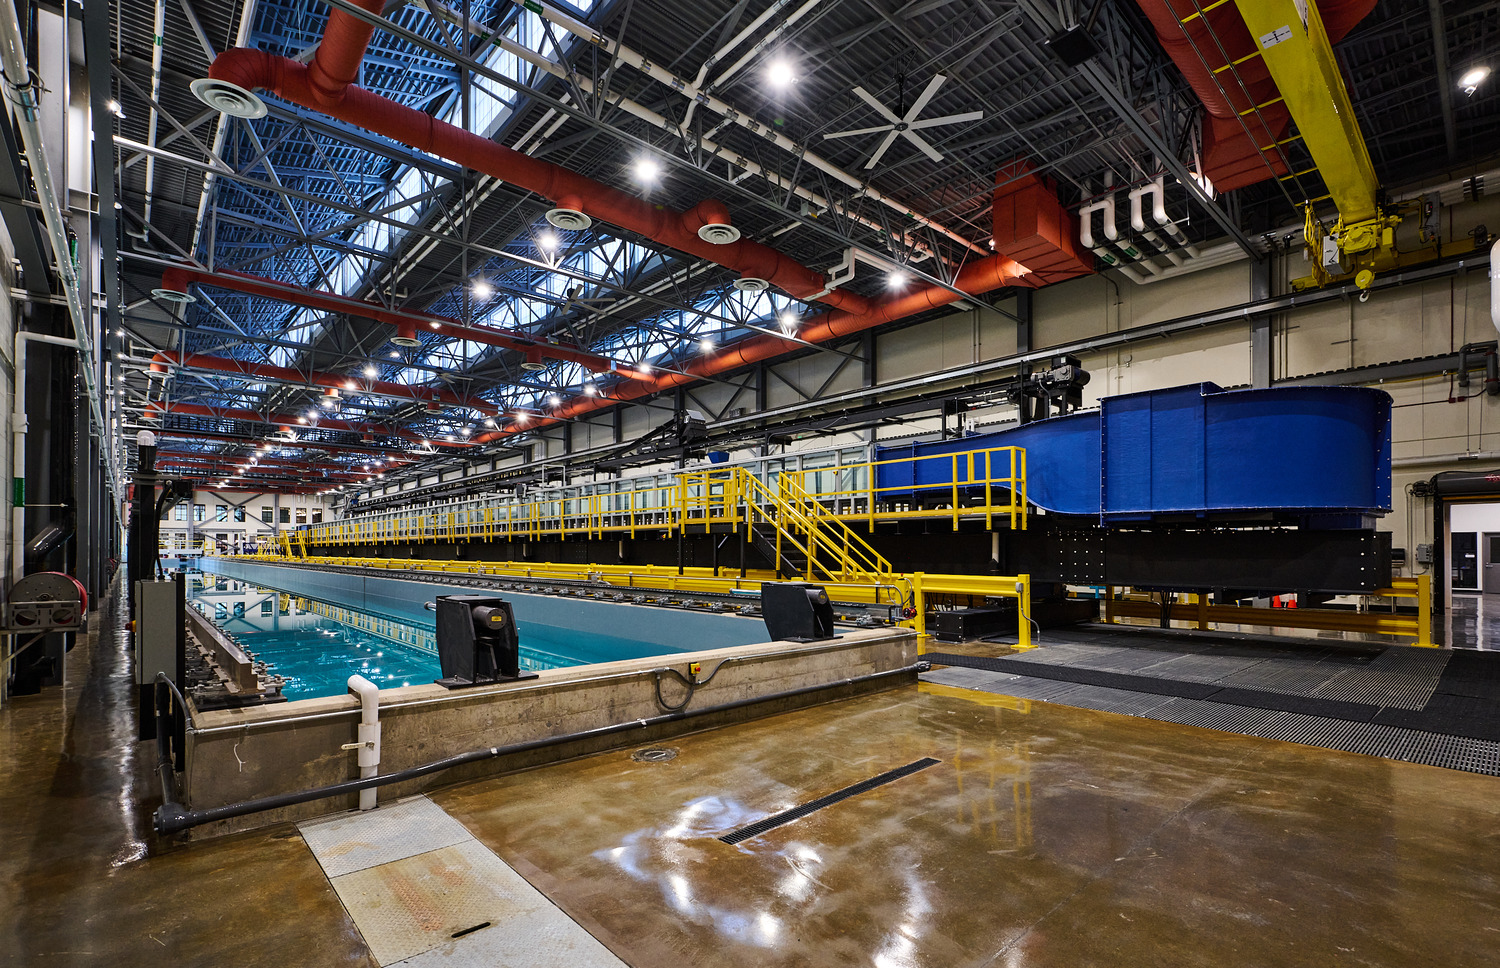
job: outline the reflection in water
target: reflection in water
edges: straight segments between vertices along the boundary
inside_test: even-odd
[[[348,677],[358,672],[383,689],[430,682],[440,677],[432,612],[422,612],[403,620],[209,574],[189,575],[189,603],[231,635],[271,671],[287,680],[282,692],[290,699],[344,694]],[[665,649],[645,642],[534,624],[520,619],[520,667],[525,672],[661,654]]]

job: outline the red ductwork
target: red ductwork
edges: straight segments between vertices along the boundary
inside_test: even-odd
[[[157,469],[171,466],[190,467],[209,475],[238,476],[254,471],[270,476],[278,474],[298,474],[310,471],[329,476],[362,477],[375,472],[332,463],[290,459],[260,460],[252,464],[249,457],[235,457],[230,455],[177,452],[173,453],[157,453]],[[392,465],[403,463],[398,461],[390,461]]]
[[[942,287],[924,287],[908,294],[871,299],[843,290],[826,291],[825,277],[769,247],[734,237],[727,209],[717,200],[707,200],[683,213],[650,203],[567,170],[513,150],[352,85],[354,71],[372,32],[341,25],[335,36],[333,17],[317,58],[329,57],[316,71],[268,52],[234,49],[215,58],[209,77],[249,90],[260,89],[533,192],[552,201],[557,209],[582,213],[774,285],[797,298],[821,300],[830,310],[805,322],[796,336],[811,343],[834,339],[957,301],[961,296]],[[1010,235],[1029,244],[1028,255],[1039,264],[1036,275],[997,243],[998,254],[960,271],[953,288],[975,296],[1009,285],[1040,285],[1092,271],[1090,264],[1075,251],[1072,231],[1054,237],[1048,226],[1058,199],[1038,177],[1009,193],[1021,204],[1028,204],[1041,214],[1041,230]],[[481,444],[781,355],[798,347],[797,343],[768,334],[746,338],[675,373],[624,373],[637,379],[618,386],[609,398],[580,397],[547,417],[476,436],[466,443]],[[389,321],[403,334],[416,332],[410,313]],[[381,320],[392,313],[360,302],[365,314]],[[344,299],[316,293],[318,299],[343,301],[334,311],[350,311]],[[263,294],[287,299],[286,286]],[[476,340],[473,326],[453,335]],[[227,287],[254,292],[242,280]],[[555,357],[554,347],[541,345],[540,353]],[[332,90],[346,77],[351,82],[339,92]],[[537,357],[525,346],[528,362]]]
[[[744,239],[723,244],[711,243],[698,235],[708,209],[727,220],[728,212],[720,202],[708,202],[687,214],[652,203],[479,136],[351,84],[335,101],[326,90],[316,88],[308,67],[265,51],[240,48],[221,53],[211,65],[210,78],[250,90],[262,89],[294,103],[315,110],[527,190],[552,201],[558,208],[578,211],[680,251],[717,263],[746,277],[762,279],[800,299],[816,299],[833,307],[858,313],[869,308],[863,296],[841,290],[826,292],[826,277],[765,245]],[[342,31],[338,36],[326,35],[319,49],[319,58],[333,44],[361,40],[360,57],[369,35]],[[349,51],[343,51],[331,62],[343,64]],[[317,83],[327,84],[332,72],[324,72]]]
[[[311,424],[304,418],[297,415],[262,413],[250,410],[212,407],[199,404],[150,402],[143,412],[144,419],[152,419],[163,414],[175,414],[262,423],[299,431],[318,429],[396,437],[405,440],[429,443],[433,446],[454,448],[471,446],[475,441],[449,441],[436,437],[424,437],[404,429],[363,422],[353,422],[323,416]]]
[[[475,410],[489,416],[495,416],[502,412],[499,408],[476,398],[465,397],[445,388],[417,386],[324,373],[304,373],[295,369],[201,354],[185,354],[174,352],[161,352],[154,355],[149,369],[154,373],[166,373],[170,366],[232,374],[300,386],[312,386],[431,404],[438,403]]]
[[[1029,269],[1025,284],[1033,286],[1047,285],[1092,273],[1094,260],[1091,253],[1079,250],[1077,219],[1059,202],[1054,183],[1035,172],[1029,160],[1018,158],[997,171],[992,217],[994,246],[997,251]]]
[[[187,294],[191,282],[274,299],[309,308],[373,319],[396,327],[398,338],[415,339],[419,329],[438,333],[443,336],[513,349],[536,350],[539,356],[575,363],[595,373],[615,372],[627,377],[637,377],[636,370],[571,344],[539,341],[522,332],[481,325],[466,325],[452,318],[393,309],[363,300],[297,287],[259,276],[227,271],[211,272],[184,267],[172,267],[163,272],[160,289],[167,292]]]
[[[740,340],[678,372],[662,373],[651,379],[621,385],[609,399],[582,396],[559,408],[552,416],[528,420],[524,426],[514,426],[474,436],[473,443],[481,444],[585,414],[616,403],[644,397],[700,379],[760,362],[796,349],[800,345],[773,335],[760,335]],[[960,297],[944,288],[933,286],[874,302],[868,311],[858,314],[832,310],[804,322],[796,336],[811,343],[832,340],[957,301]],[[1022,282],[1028,270],[1001,254],[979,261],[962,270],[954,281],[954,287],[976,296]]]
[[[392,459],[388,450],[378,450],[319,440],[291,440],[277,439],[268,443],[276,450],[326,451],[388,460]],[[158,440],[209,441],[241,445],[247,447],[258,446],[255,442],[240,436],[196,430],[189,431],[165,428],[155,431]],[[399,458],[404,462],[411,458]]]
[[[1234,4],[1204,5],[1194,0],[1136,0],[1153,24],[1161,43],[1203,103],[1207,113],[1203,124],[1202,172],[1218,191],[1227,191],[1288,173],[1279,152],[1261,152],[1283,138],[1292,120],[1262,59],[1255,55],[1259,49]],[[1330,42],[1336,43],[1373,9],[1377,0],[1318,0],[1317,7]],[[1207,11],[1184,24],[1182,20],[1204,7]],[[1224,68],[1234,62],[1233,71]]]

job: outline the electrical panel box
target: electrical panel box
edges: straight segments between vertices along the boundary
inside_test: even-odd
[[[1429,565],[1433,563],[1433,545],[1429,543],[1422,543],[1417,545],[1415,559],[1416,563],[1424,565]]]
[[[139,685],[148,685],[154,682],[158,673],[164,673],[175,682],[177,674],[177,653],[181,620],[181,589],[176,581],[139,581],[136,586],[135,605],[135,634],[136,680]]]

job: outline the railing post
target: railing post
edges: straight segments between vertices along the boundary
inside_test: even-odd
[[[1417,576],[1417,589],[1418,627],[1417,646],[1432,647],[1436,646],[1432,639],[1432,619],[1431,574],[1422,574]]]
[[[950,508],[952,514],[953,530],[958,531],[958,453],[951,456],[950,480],[952,493],[951,497]]]
[[[914,622],[914,627],[919,637],[918,642],[918,655],[926,653],[925,606],[925,598],[922,586],[923,573],[916,572],[911,574],[911,585],[913,594]]]
[[[1029,574],[1022,574],[1017,576],[1018,620],[1018,638],[1017,651],[1026,651],[1035,647],[1031,639],[1031,628],[1030,611],[1031,607]]]

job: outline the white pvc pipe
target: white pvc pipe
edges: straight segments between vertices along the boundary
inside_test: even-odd
[[[777,26],[715,79],[709,87],[713,88],[722,85],[784,32],[819,4],[823,0],[806,0],[806,2]]]
[[[722,58],[735,49],[768,20],[789,4],[791,0],[777,0],[725,44],[709,56],[704,62],[691,84],[692,89],[697,90],[702,88],[705,83],[708,73]],[[697,101],[691,98],[682,125],[684,131],[688,128],[697,106]]]
[[[75,349],[79,348],[77,340],[36,333],[17,331],[15,335],[12,426],[13,444],[13,478],[25,479],[27,426],[26,391],[27,346],[34,341]],[[25,501],[13,503],[11,530],[11,579],[13,583],[24,577]]]
[[[1130,223],[1133,230],[1149,242],[1174,265],[1182,265],[1184,260],[1181,255],[1154,231],[1147,227],[1144,217],[1142,198],[1148,194],[1153,195],[1153,217],[1157,217],[1159,212],[1158,224],[1165,221],[1166,217],[1163,198],[1164,190],[1164,179],[1158,179],[1129,191],[1130,211]]]
[[[151,89],[152,105],[149,112],[147,144],[156,147],[158,128],[158,113],[155,105],[160,99],[161,77],[164,46],[165,0],[157,0],[154,20]],[[145,160],[143,217],[143,226],[137,237],[144,239],[148,238],[152,214],[155,168],[155,158],[148,153]]]
[[[381,752],[381,728],[378,720],[379,710],[379,688],[361,675],[356,674],[349,677],[347,684],[348,691],[357,697],[361,704],[361,719],[357,732],[357,761],[361,779],[377,776]],[[366,811],[375,808],[377,792],[375,788],[360,790],[359,809]]]
[[[1490,266],[1489,270],[1490,288],[1490,307],[1492,322],[1498,332],[1500,332],[1500,283],[1496,283],[1500,276],[1500,268],[1496,268],[1500,260],[1500,240],[1497,240],[1490,250]]]
[[[72,258],[68,225],[48,163],[48,153],[39,121],[36,101],[16,7],[7,3],[0,12],[0,61],[9,98],[21,132],[25,155],[31,171],[58,274],[73,326],[80,360],[78,368],[83,377],[93,425],[101,441],[107,440],[108,424],[104,417],[102,396],[96,383],[92,338],[94,317],[81,289],[78,274]],[[105,467],[111,490],[117,500],[124,498],[113,450],[107,447]]]

